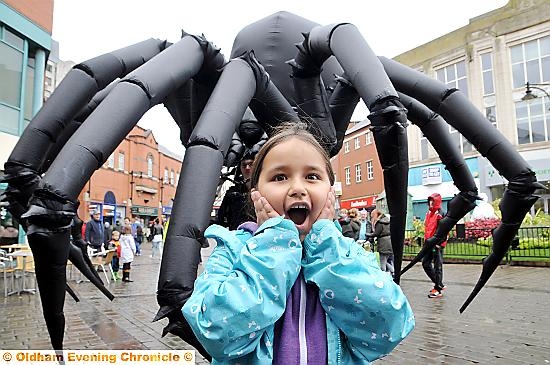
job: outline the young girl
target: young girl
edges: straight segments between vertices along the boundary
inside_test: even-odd
[[[333,222],[335,197],[332,188],[334,177],[328,156],[312,135],[305,130],[303,125],[292,125],[272,137],[258,153],[251,176],[252,198],[258,222],[243,223],[236,232],[214,225],[206,229],[205,236],[217,240],[217,246],[206,263],[204,271],[195,283],[194,292],[183,308],[183,313],[200,342],[212,356],[214,364],[364,364],[388,354],[414,327],[414,317],[406,298],[390,276],[380,271],[373,254],[366,252],[350,238],[344,238]]]
[[[115,276],[115,280],[120,280],[121,278],[119,274],[119,260],[121,255],[120,238],[120,232],[116,230],[113,230],[112,234],[112,238],[110,242],[109,241],[108,249],[114,249],[116,250],[116,254],[113,258],[111,264]]]
[[[122,282],[134,282],[130,278],[131,263],[133,262],[134,256],[136,252],[136,248],[134,240],[132,233],[131,226],[127,225],[122,228],[123,237],[121,237],[120,242],[121,252],[120,257],[120,261],[123,265],[123,273]]]

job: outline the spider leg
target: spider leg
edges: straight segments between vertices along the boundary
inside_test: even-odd
[[[154,57],[120,81],[73,135],[46,172],[30,200],[29,209],[21,216],[28,221],[28,236],[30,245],[36,260],[36,273],[44,310],[44,314],[54,349],[62,349],[64,324],[63,305],[65,285],[65,269],[69,251],[69,226],[76,212],[76,198],[85,183],[96,169],[100,167],[107,158],[140,118],[150,107],[163,101],[166,97],[199,71],[204,55],[200,44],[192,37],[185,37]],[[93,138],[98,132],[109,130],[111,134]]]
[[[415,95],[418,100],[440,115],[474,145],[477,150],[490,161],[493,166],[509,181],[500,204],[502,215],[501,223],[493,232],[493,244],[491,252],[484,260],[482,272],[472,292],[459,310],[463,312],[483,287],[504,257],[517,233],[523,219],[538,198],[533,194],[536,189],[544,187],[537,182],[535,174],[514,147],[471,103],[464,94],[455,89],[449,89],[442,83],[395,61],[381,57],[380,59],[392,81],[399,90],[409,95]]]
[[[169,322],[162,333],[171,332],[194,346],[204,356],[210,357],[197,340],[183,316],[180,309],[192,293],[194,282],[196,278],[201,247],[200,242],[204,240],[203,233],[207,226],[223,160],[229,148],[232,136],[249,103],[256,116],[261,115],[265,117],[263,125],[264,129],[273,127],[280,121],[297,119],[290,105],[271,82],[266,72],[250,52],[232,60],[225,66],[217,84],[194,129],[190,138],[183,163],[182,172],[176,193],[160,271],[157,298],[160,307],[154,321],[168,316]],[[252,104],[256,107],[254,111]]]
[[[402,270],[401,275],[409,270],[437,245],[445,241],[449,233],[459,220],[475,207],[478,191],[473,178],[460,151],[448,132],[448,126],[444,119],[416,100],[400,92],[399,97],[408,111],[408,118],[411,122],[419,127],[438,154],[460,192],[448,203],[446,214],[439,222],[434,236],[426,241],[421,250],[413,260]]]
[[[381,63],[358,31],[356,27],[348,23],[341,23],[334,25],[314,27],[306,38],[308,52],[316,65],[322,65],[330,56],[334,55],[355,88],[371,112],[368,117],[371,121],[373,134],[383,170],[388,207],[392,222],[390,227],[392,244],[395,257],[402,257],[406,217],[407,185],[408,166],[406,124],[406,110],[398,99],[398,95],[386,73]],[[400,261],[396,260],[394,281],[399,284],[401,267]]]
[[[337,83],[331,96],[329,106],[335,128],[336,136],[336,143],[330,153],[331,156],[335,156],[341,150],[346,131],[354,111],[360,99],[360,97],[356,90],[349,81],[347,75],[343,74],[342,76],[336,76]]]
[[[309,129],[317,138],[317,139],[327,151],[331,151],[336,144],[336,133],[330,110],[328,99],[321,75],[321,67],[315,63],[308,51],[307,44],[308,38],[307,34],[303,42],[296,44],[298,49],[298,53],[296,57],[288,62],[292,68],[292,76],[295,94],[294,103],[298,110],[298,114],[302,120],[307,121],[310,125]]]

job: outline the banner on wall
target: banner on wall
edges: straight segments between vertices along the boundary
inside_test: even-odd
[[[356,199],[352,199],[348,200],[340,201],[340,208],[350,209],[353,208],[361,209],[370,207],[375,205],[375,201],[377,197],[376,195],[372,195],[374,196],[360,198]]]

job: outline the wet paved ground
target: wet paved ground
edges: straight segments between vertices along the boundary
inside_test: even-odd
[[[426,296],[431,287],[419,264],[402,279],[402,287],[410,301],[416,316],[417,326],[413,332],[392,354],[376,363],[381,364],[550,364],[550,268],[536,268],[501,266],[495,273],[489,284],[462,315],[457,311],[477,280],[481,267],[476,265],[447,264],[444,269],[447,288],[444,298],[430,299]],[[111,303],[88,282],[70,283],[80,295],[81,303],[76,303],[67,296],[65,310],[67,321],[65,343],[66,349],[190,349],[191,347],[175,336],[159,337],[166,322],[151,322],[158,308],[155,295],[160,260],[149,258],[150,244],[146,244],[143,256],[137,257],[132,267],[132,283],[111,283],[110,288],[117,298]],[[23,294],[0,299],[0,317],[2,321],[0,328],[0,349],[49,349],[50,345],[43,319],[38,295]],[[198,354],[198,364],[207,364]]]

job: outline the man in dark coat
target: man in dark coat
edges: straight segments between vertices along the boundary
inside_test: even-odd
[[[218,211],[217,220],[217,224],[227,227],[231,230],[236,230],[240,224],[249,221],[256,221],[253,210],[248,203],[249,181],[251,173],[251,168],[254,161],[252,156],[245,156],[240,163],[240,169],[242,176],[242,180],[236,182],[236,184],[228,189]]]
[[[85,232],[85,239],[88,243],[90,247],[96,250],[100,251],[104,243],[104,229],[103,225],[101,221],[101,215],[99,211],[94,211],[93,215],[91,220],[87,222]]]

